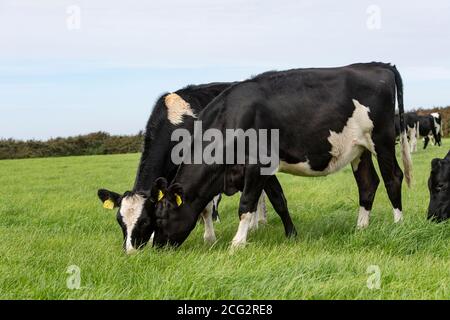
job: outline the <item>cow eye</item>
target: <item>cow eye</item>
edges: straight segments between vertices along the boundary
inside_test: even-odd
[[[445,186],[442,184],[440,184],[435,187],[436,191],[440,192],[441,191],[445,190]]]

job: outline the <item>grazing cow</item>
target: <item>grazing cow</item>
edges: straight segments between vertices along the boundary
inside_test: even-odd
[[[440,135],[441,128],[440,124],[442,119],[436,117],[432,115],[426,115],[424,116],[418,115],[414,112],[410,112],[404,114],[408,139],[409,139],[411,147],[411,152],[417,151],[417,141],[421,136],[424,140],[424,144],[423,149],[426,149],[428,145],[430,140],[430,135],[438,145],[441,145],[441,133]],[[399,134],[399,120],[397,115],[396,117],[396,131],[397,137]]]
[[[372,161],[372,155],[376,155],[388,196],[392,204],[395,222],[402,220],[401,187],[403,176],[395,155],[395,138],[394,117],[396,95],[398,101],[401,135],[401,148],[406,180],[410,184],[412,166],[404,123],[403,90],[401,77],[394,65],[373,62],[357,64],[336,68],[295,69],[281,72],[269,72],[239,83],[226,90],[210,103],[200,116],[204,128],[214,128],[224,133],[225,129],[244,130],[279,129],[278,171],[303,176],[322,176],[334,173],[351,163],[359,192],[359,202],[360,206],[357,227],[362,228],[367,226],[379,179]],[[240,224],[232,243],[232,248],[245,245],[251,218],[256,209],[259,195],[263,189],[269,194],[274,185],[275,175],[261,175],[262,160],[255,164],[236,165],[226,164],[181,164],[170,186],[164,178],[158,179],[152,189],[152,200],[158,203],[155,211],[156,227],[154,241],[155,246],[171,245],[176,246],[182,244],[191,232],[202,209],[217,194],[222,192],[229,193],[227,182],[230,174],[234,176],[231,192],[242,190],[239,207]],[[160,191],[165,195],[161,200],[157,196]],[[178,196],[183,202],[176,202]]]
[[[124,238],[124,248],[127,253],[132,253],[138,248],[143,246],[149,241],[154,229],[154,225],[150,218],[154,209],[154,204],[148,201],[150,190],[156,178],[162,176],[169,181],[174,177],[178,166],[171,161],[171,151],[174,145],[171,141],[171,135],[175,129],[184,128],[192,131],[194,119],[207,105],[212,100],[233,83],[211,83],[206,85],[190,86],[169,94],[165,94],[157,100],[147,124],[145,135],[144,147],[137,173],[133,190],[121,194],[103,189],[98,190],[98,196],[103,203],[105,208],[119,208],[117,215],[117,220],[122,229]],[[214,215],[217,216],[217,208],[220,197],[216,195],[211,203],[205,205],[202,215],[205,225],[204,241],[212,243],[216,240],[213,224]],[[256,228],[259,220],[264,223],[266,217],[263,209],[264,199],[262,194],[259,214],[252,222],[252,228]]]
[[[450,218],[450,150],[444,159],[437,158],[432,160],[431,165],[431,173],[428,182],[428,186],[430,193],[430,199],[428,211],[428,219],[438,222],[441,222]]]

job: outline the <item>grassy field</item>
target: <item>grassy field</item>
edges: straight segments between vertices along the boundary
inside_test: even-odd
[[[158,251],[152,248],[147,248],[135,256],[126,256],[122,251],[121,231],[115,220],[115,213],[103,209],[96,195],[97,188],[104,187],[117,191],[126,191],[132,186],[138,161],[138,154],[0,161],[0,299],[31,298],[50,299],[273,299],[450,299],[450,223],[438,225],[425,221],[428,196],[426,184],[429,173],[430,160],[435,157],[442,157],[447,153],[450,140],[446,140],[441,148],[431,146],[426,152],[420,151],[413,155],[415,181],[411,190],[404,187],[404,223],[394,226],[392,210],[382,183],[378,189],[370,226],[361,232],[355,229],[358,208],[357,191],[350,167],[332,176],[321,178],[307,178],[279,175],[287,197],[291,213],[299,234],[296,240],[285,240],[281,223],[270,206],[268,223],[250,235],[248,247],[230,255],[229,244],[238,226],[237,211],[238,196],[223,199],[220,209],[222,221],[216,224],[217,243],[211,247],[202,243],[203,226],[199,225],[180,249]],[[70,274],[66,271],[72,264],[80,268],[81,289],[71,291],[66,284]],[[367,268],[378,268],[381,273],[379,289],[367,287],[367,280],[374,275]]]

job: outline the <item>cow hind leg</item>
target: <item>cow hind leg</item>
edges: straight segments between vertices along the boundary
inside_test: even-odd
[[[258,218],[258,223],[266,224],[267,222],[267,210],[265,202],[265,192],[263,191],[260,198],[259,197],[258,208],[259,213]]]
[[[204,237],[204,242],[207,243],[211,244],[215,242],[216,238],[213,223],[213,202],[209,203],[207,207],[203,210],[202,215],[203,220],[205,229],[203,239]]]
[[[265,195],[264,191],[263,191],[260,196],[258,202],[257,209],[255,213],[252,217],[251,223],[250,226],[250,230],[254,230],[258,229],[259,223],[265,224],[267,220],[267,216],[265,202]]]
[[[361,229],[367,227],[369,224],[370,214],[376,193],[380,180],[373,165],[372,156],[369,151],[364,151],[360,157],[352,162],[353,173],[358,187],[359,195],[359,202],[360,208],[357,223],[357,228]]]
[[[425,136],[424,139],[424,144],[423,149],[425,150],[427,147],[429,143],[430,139],[428,136]]]
[[[286,237],[295,237],[297,234],[297,232],[290,216],[288,209],[287,202],[285,197],[281,186],[276,176],[271,176],[267,181],[265,185],[264,189],[267,195],[275,210],[280,217],[282,221],[285,231]]]
[[[398,164],[395,153],[395,147],[394,140],[391,141],[381,141],[377,144],[377,156],[381,174],[387,191],[387,193],[393,207],[394,213],[394,223],[400,222],[403,218],[402,211],[402,201],[401,197],[403,174]]]

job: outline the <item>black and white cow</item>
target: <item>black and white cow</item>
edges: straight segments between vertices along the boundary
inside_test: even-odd
[[[351,163],[359,192],[359,202],[360,206],[357,227],[362,228],[367,226],[379,180],[371,156],[376,156],[389,198],[392,203],[395,223],[402,220],[401,187],[403,176],[395,155],[395,137],[394,118],[396,95],[399,108],[401,135],[401,148],[406,180],[409,186],[412,166],[404,123],[403,90],[401,77],[394,65],[380,63],[362,63],[336,68],[297,69],[280,72],[269,72],[239,83],[226,90],[210,103],[200,116],[204,128],[216,128],[224,134],[226,129],[240,129],[244,131],[250,129],[279,129],[279,171],[304,176],[322,176],[334,173]],[[275,175],[261,175],[262,163],[256,164],[235,165],[225,164],[181,164],[170,186],[164,178],[158,179],[152,190],[152,200],[158,203],[154,217],[156,227],[154,241],[155,246],[173,245],[177,246],[183,243],[194,227],[199,215],[207,203],[218,193],[229,193],[226,176],[233,174],[235,183],[230,187],[231,191],[242,190],[239,207],[240,224],[232,243],[232,248],[245,245],[250,222],[255,211],[261,191],[273,188]],[[165,196],[158,201],[157,195],[161,189]],[[181,204],[175,201],[178,195],[183,199]]]
[[[428,182],[428,186],[430,194],[430,199],[428,211],[428,219],[433,220],[437,222],[441,222],[450,218],[450,150],[444,159],[437,158],[432,160],[431,165],[431,173]]]
[[[405,120],[408,138],[410,142],[411,148],[411,152],[417,152],[417,143],[420,138],[424,138],[424,144],[423,149],[426,149],[430,141],[430,136],[440,147],[441,143],[441,120],[439,114],[429,115],[419,115],[414,112],[405,113]],[[398,121],[398,117],[396,117],[396,128],[399,128]]]
[[[152,202],[148,201],[151,188],[156,178],[163,176],[170,182],[175,175],[178,166],[172,162],[170,157],[174,142],[171,142],[171,135],[175,129],[184,128],[192,131],[194,120],[201,111],[217,96],[234,83],[211,83],[197,86],[192,85],[172,93],[164,94],[157,100],[147,124],[146,128],[144,146],[133,189],[122,194],[103,189],[98,190],[98,196],[108,209],[119,208],[117,215],[117,220],[123,231],[124,247],[127,253],[131,253],[144,245],[149,241],[154,229],[154,224],[149,217],[153,214],[155,206]],[[211,243],[216,240],[213,224],[213,216],[216,211],[220,195],[216,195],[209,204],[205,205],[202,215],[205,225],[204,241]],[[258,214],[252,222],[252,228],[256,228],[259,222],[265,222],[266,216],[264,200],[264,194],[259,201]]]

